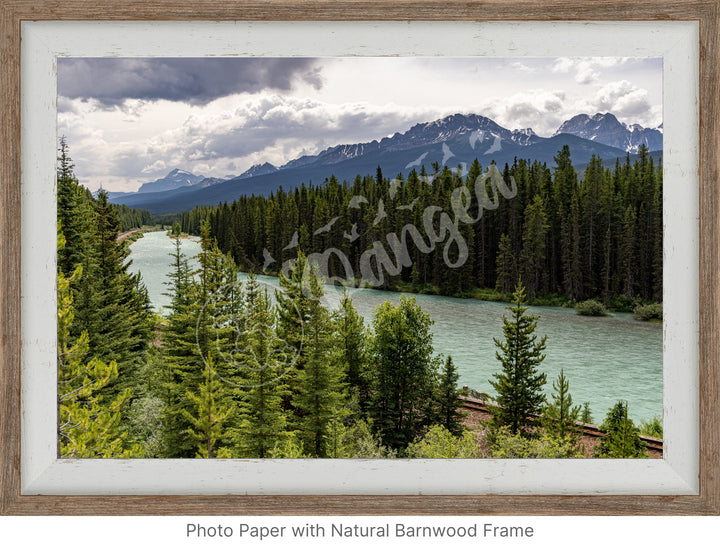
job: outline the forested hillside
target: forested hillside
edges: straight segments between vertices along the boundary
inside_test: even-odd
[[[96,200],[76,180],[65,142],[61,141],[58,169],[58,453],[60,457],[230,458],[579,457],[578,407],[572,409],[568,381],[560,379],[550,399],[542,391],[545,338],[535,340],[535,315],[525,315],[525,289],[518,281],[521,276],[536,295],[558,286],[574,298],[600,290],[629,296],[652,296],[658,277],[651,248],[642,248],[643,240],[656,246],[655,212],[660,193],[659,172],[643,151],[640,162],[605,172],[595,159],[578,181],[566,151],[560,152],[554,174],[538,164],[519,162],[502,175],[518,182],[512,198],[484,211],[479,228],[462,224],[463,239],[476,248],[466,264],[449,269],[441,252],[415,256],[416,263],[389,285],[410,283],[455,292],[466,290],[489,255],[491,239],[498,241],[495,273],[482,276],[515,293],[496,345],[502,368],[490,383],[497,392],[493,423],[479,434],[463,426],[457,370],[450,356],[437,356],[433,344],[433,321],[411,296],[378,304],[367,326],[346,293],[335,309],[323,305],[323,278],[300,249],[321,250],[345,239],[357,247],[375,245],[403,225],[413,223],[431,233],[418,208],[452,211],[450,194],[460,186],[474,186],[482,168],[476,162],[465,179],[446,169],[433,179],[412,172],[406,181],[387,181],[378,169],[375,178],[357,179],[353,187],[331,180],[324,186],[265,198],[251,198],[182,216],[184,229],[200,233],[202,248],[193,271],[176,238],[175,252],[167,259],[168,309],[164,319],[152,314],[141,277],[129,273],[126,242],[118,241],[121,220],[102,192]],[[644,448],[621,400],[602,454],[611,457],[644,456]],[[242,282],[238,270],[266,260],[268,248],[275,247],[283,262],[293,260],[272,293],[251,274]],[[605,280],[593,278],[597,255],[626,271]],[[356,230],[347,237],[334,213],[342,213]],[[649,274],[631,260],[646,253]],[[551,240],[553,224],[558,224],[561,239]],[[542,270],[556,270],[555,281]]]
[[[375,176],[358,176],[350,184],[330,177],[320,186],[301,186],[288,193],[282,189],[265,197],[242,197],[230,204],[197,208],[180,216],[183,231],[198,234],[202,220],[208,219],[220,250],[231,255],[243,270],[276,272],[300,250],[308,254],[336,250],[325,275],[347,278],[347,260],[357,281],[363,253],[380,243],[388,250],[391,261],[397,262],[391,242],[401,241],[413,257],[397,276],[386,275],[380,288],[470,296],[477,289],[496,289],[506,298],[520,277],[525,282],[529,299],[559,297],[572,302],[595,297],[615,308],[628,308],[633,302],[662,301],[662,168],[641,145],[636,162],[618,160],[613,169],[605,169],[601,160],[594,155],[581,175],[572,165],[568,146],[556,153],[554,167],[520,158],[501,172],[505,182],[515,179],[518,193],[510,199],[500,198],[498,208],[483,212],[473,191],[478,178],[483,179],[483,168],[476,160],[465,174],[435,165],[432,175],[414,170],[389,180],[379,166]],[[410,225],[425,233],[425,218],[430,215],[435,233],[443,231],[437,226],[442,212],[453,216],[453,193],[463,189],[466,211],[479,220],[472,225],[453,219],[468,249],[467,260],[451,269],[441,244],[428,254],[421,253],[406,236]],[[494,198],[489,184],[485,185],[490,198]],[[449,251],[450,258],[458,258],[455,250]]]
[[[57,263],[58,275],[60,406],[59,434],[61,455],[71,457],[117,456],[134,454],[140,444],[138,436],[129,434],[131,401],[139,399],[145,392],[141,372],[146,364],[153,327],[147,294],[140,277],[127,272],[127,245],[116,240],[122,225],[118,213],[103,193],[96,199],[76,180],[66,144],[63,139],[58,162],[58,250]]]

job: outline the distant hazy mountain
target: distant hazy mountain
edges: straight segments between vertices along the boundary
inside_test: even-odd
[[[225,179],[212,177],[208,177],[203,179],[196,184],[193,185],[194,188],[206,188],[225,181]]]
[[[266,163],[254,165],[240,175],[233,178],[247,178],[266,174],[270,174],[277,171],[279,169],[271,164],[266,162]]]
[[[528,159],[554,166],[553,158],[564,145],[569,145],[573,162],[580,171],[593,155],[600,156],[607,164],[614,164],[616,158],[624,158],[632,144],[621,141],[621,147],[606,144],[598,139],[606,128],[618,128],[610,123],[614,120],[622,128],[627,129],[611,115],[601,116],[592,124],[581,124],[587,116],[579,116],[563,123],[557,133],[549,138],[540,137],[530,129],[509,130],[482,116],[457,114],[439,120],[415,125],[405,132],[366,143],[336,145],[315,155],[305,155],[293,160],[278,168],[268,163],[253,166],[242,175],[205,187],[187,186],[150,193],[139,193],[122,196],[113,201],[159,213],[182,212],[198,205],[210,205],[233,200],[242,195],[267,195],[281,187],[288,190],[305,183],[320,184],[329,177],[351,181],[358,175],[375,175],[377,167],[381,167],[384,175],[391,178],[399,174],[406,175],[413,169],[419,171],[424,167],[428,174],[434,173],[433,164],[466,171],[475,158],[485,167],[493,161],[502,167],[505,163],[511,164],[517,159]],[[587,138],[580,133],[591,128],[595,123],[600,129],[597,133],[590,132]],[[630,135],[647,130],[641,127],[628,130]],[[571,132],[560,132],[563,128]]]
[[[635,154],[641,144],[645,144],[650,151],[661,150],[663,141],[662,124],[657,128],[645,128],[638,124],[627,125],[620,123],[614,115],[610,113],[602,114],[598,113],[591,117],[586,114],[578,115],[563,123],[554,135],[565,133],[622,149]]]
[[[174,169],[163,178],[150,182],[145,183],[140,186],[137,193],[149,193],[166,191],[188,186],[192,186],[201,182],[205,177],[201,175],[199,176],[180,169]]]

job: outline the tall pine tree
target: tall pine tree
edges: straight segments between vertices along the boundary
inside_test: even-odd
[[[518,281],[513,298],[513,305],[507,308],[512,315],[503,317],[503,341],[493,338],[497,348],[496,356],[503,366],[502,372],[493,374],[493,378],[490,382],[496,393],[494,399],[497,405],[491,407],[494,427],[507,426],[513,434],[530,434],[529,429],[538,425],[538,420],[532,416],[540,413],[545,399],[542,389],[546,381],[546,374],[539,371],[539,366],[545,358],[543,352],[546,346],[546,336],[538,341],[535,332],[539,316],[526,314],[524,286]]]

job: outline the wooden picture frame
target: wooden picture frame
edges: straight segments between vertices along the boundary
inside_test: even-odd
[[[0,45],[3,70],[0,76],[0,436],[0,513],[8,515],[119,515],[259,515],[377,515],[590,514],[720,515],[720,374],[720,290],[718,286],[720,237],[720,77],[719,64],[720,4],[718,0],[662,0],[655,2],[616,0],[597,2],[588,0],[568,1],[512,2],[508,0],[455,1],[394,0],[322,1],[231,1],[203,0],[167,2],[131,0],[118,5],[107,0],[54,2],[23,0],[4,0],[0,8]],[[26,21],[236,21],[244,21],[562,21],[696,21],[699,27],[699,337],[699,493],[686,495],[469,495],[465,494],[421,495],[233,495],[30,495],[21,493],[22,426],[21,332],[21,235],[19,216],[21,208],[21,22]]]

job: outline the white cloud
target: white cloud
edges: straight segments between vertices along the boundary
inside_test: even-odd
[[[151,174],[166,170],[168,165],[162,160],[160,159],[150,165],[148,165],[141,170],[141,173],[146,174]]]
[[[651,111],[648,91],[644,89],[639,88],[626,80],[610,82],[598,90],[595,99],[598,110],[611,112],[620,118],[632,118],[645,119]]]
[[[575,81],[579,84],[590,84],[598,81],[599,73],[593,69],[589,66],[585,66],[578,69],[575,77]]]
[[[250,92],[221,96],[205,103],[151,99],[119,100],[110,105],[93,100],[58,98],[58,133],[67,136],[78,177],[93,190],[101,183],[108,189],[129,191],[176,168],[217,177],[240,173],[255,163],[270,162],[278,166],[302,154],[313,154],[332,145],[370,141],[407,130],[410,126],[460,112],[481,114],[508,128],[532,128],[541,136],[551,136],[562,122],[580,113],[612,112],[623,122],[654,126],[661,122],[661,63],[632,58],[563,58],[451,58],[447,61],[431,58],[352,58],[322,61],[323,86],[319,89],[308,80],[296,79],[293,92]]]
[[[573,68],[574,64],[573,59],[566,57],[559,57],[555,62],[551,69],[552,73],[567,73]]]
[[[536,67],[531,67],[523,63],[519,62],[515,62],[511,64],[511,67],[516,70],[526,73],[534,73],[538,72]]]

